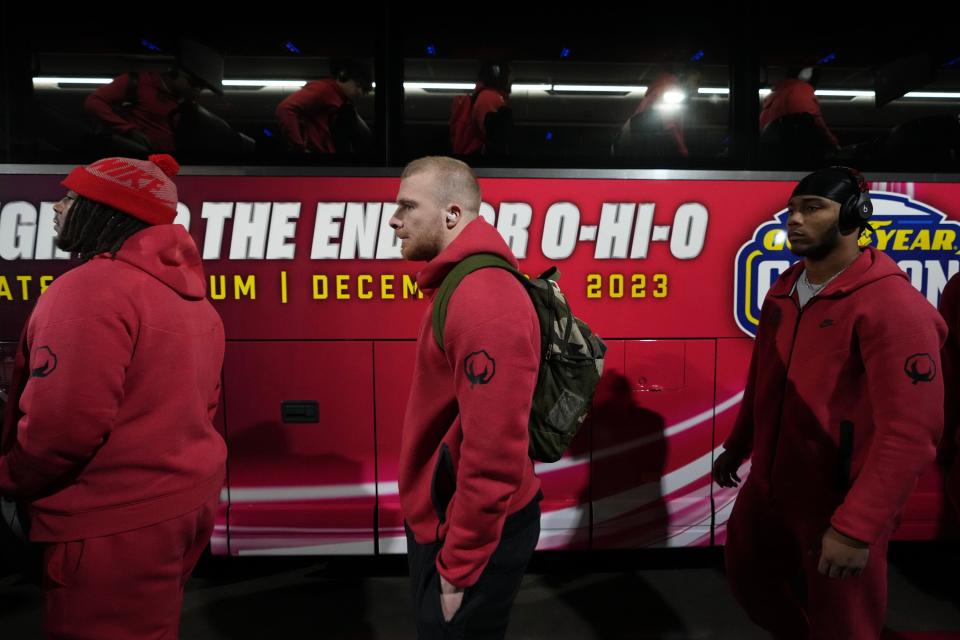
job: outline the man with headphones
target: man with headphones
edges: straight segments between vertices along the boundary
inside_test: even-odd
[[[945,487],[947,495],[959,515],[960,513],[960,448],[960,397],[955,393],[945,393],[944,408],[944,432],[938,453],[938,461],[942,467],[945,475]],[[960,272],[951,277],[944,288],[940,299],[939,310],[948,328],[948,337],[941,353],[945,390],[952,389],[956,392],[960,378]]]
[[[333,59],[330,64],[331,77],[309,82],[301,89],[281,101],[275,112],[284,139],[291,151],[298,154],[360,153],[367,150],[371,135],[367,126],[357,113],[354,101],[372,90],[372,74],[368,65],[364,61],[348,59]]]
[[[725,552],[727,572],[733,594],[754,622],[779,638],[878,639],[883,627],[886,607],[886,545],[918,477],[934,458],[943,423],[943,384],[940,375],[940,349],[947,333],[943,320],[889,257],[872,247],[861,248],[858,241],[873,212],[866,181],[856,170],[831,166],[806,176],[794,189],[788,205],[787,230],[791,251],[804,258],[779,276],[764,301],[740,413],[712,472],[720,487],[739,486],[738,467],[750,456],[752,466],[729,519]],[[806,595],[795,593],[796,577],[805,577]]]

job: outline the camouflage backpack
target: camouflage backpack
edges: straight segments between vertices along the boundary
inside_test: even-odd
[[[529,419],[529,455],[536,461],[553,462],[559,459],[576,434],[587,415],[602,372],[606,346],[601,338],[593,333],[587,324],[574,316],[557,283],[560,275],[555,266],[534,279],[530,279],[512,267],[504,258],[491,254],[475,254],[464,259],[446,276],[433,301],[432,325],[434,336],[440,349],[444,349],[443,333],[449,299],[463,278],[474,271],[489,267],[505,269],[514,275],[524,286],[530,296],[540,324],[541,340],[541,361]]]

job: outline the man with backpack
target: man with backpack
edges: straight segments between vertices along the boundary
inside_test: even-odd
[[[512,82],[510,64],[506,61],[484,61],[481,65],[476,84],[471,94],[456,96],[453,102],[450,123],[450,136],[452,153],[457,156],[477,156],[494,157],[508,154],[513,122],[512,113],[508,100]]]
[[[372,135],[369,128],[357,112],[354,102],[371,91],[373,84],[371,70],[364,61],[349,59],[333,59],[330,66],[331,77],[309,82],[301,89],[287,97],[276,107],[276,114],[280,129],[290,151],[295,154],[360,154],[368,152],[372,145]]]
[[[110,83],[99,88],[85,99],[84,109],[88,116],[101,127],[129,140],[143,152],[172,152],[176,150],[176,132],[184,105],[196,105],[202,91],[207,88],[222,97],[223,58],[213,49],[187,39],[181,39],[175,65],[164,72],[144,71],[123,73]]]
[[[415,371],[403,427],[399,474],[400,499],[406,523],[412,591],[419,638],[504,638],[511,607],[540,533],[540,483],[529,455],[528,423],[540,365],[541,333],[537,313],[523,284],[505,268],[483,268],[464,276],[447,302],[442,347],[434,337],[429,308],[419,331]],[[433,297],[447,275],[467,257],[479,253],[499,256],[515,269],[518,263],[499,233],[478,215],[481,199],[477,178],[467,165],[451,158],[427,157],[413,161],[404,169],[397,198],[398,209],[389,222],[402,242],[402,256],[408,260],[429,261],[416,277],[420,288]]]

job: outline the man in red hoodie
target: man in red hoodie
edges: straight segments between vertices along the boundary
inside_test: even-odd
[[[334,60],[331,64],[332,77],[317,81],[312,81],[280,102],[275,111],[284,140],[293,152],[303,154],[323,154],[348,153],[364,146],[355,139],[367,135],[368,131],[357,131],[367,127],[357,114],[353,101],[368,93],[372,87],[372,76],[366,64],[355,60]]]
[[[512,71],[508,61],[483,61],[473,92],[468,96],[457,96],[454,100],[450,123],[451,152],[458,156],[503,156],[509,153],[511,130],[513,125],[512,110],[508,103],[512,87]]]
[[[823,117],[813,84],[815,70],[811,67],[790,69],[787,78],[776,85],[764,100],[759,120],[759,127],[761,132],[770,124],[785,116],[796,114],[809,114],[824,143],[832,149],[839,149],[838,140],[829,128]]]
[[[97,89],[84,100],[84,110],[92,119],[121,136],[128,138],[148,152],[172,152],[176,150],[176,130],[180,123],[182,109],[188,105],[196,105],[203,90],[209,89],[222,97],[223,58],[216,51],[194,41],[181,39],[176,65],[163,72],[148,71],[124,73],[114,78],[112,82]]]
[[[153,154],[148,161],[112,157],[73,170],[63,182],[69,193],[54,206],[58,246],[84,262],[55,281],[39,299],[26,326],[20,347],[0,456],[0,496],[16,499],[28,507],[31,540],[44,545],[43,625],[46,638],[176,638],[184,584],[210,537],[225,469],[225,444],[211,423],[219,402],[224,336],[221,320],[205,297],[205,280],[196,244],[184,228],[174,223],[178,193],[171,179],[179,168],[171,156]]]
[[[752,453],[752,467],[731,514],[725,551],[728,577],[735,596],[753,621],[779,638],[878,639],[886,616],[886,545],[917,479],[934,458],[943,422],[943,392],[939,355],[946,333],[943,321],[890,258],[870,246],[861,250],[857,241],[872,212],[865,180],[856,170],[832,166],[810,174],[797,185],[789,202],[788,237],[793,252],[805,258],[780,275],[764,301],[745,393],[735,426],[714,466],[714,478],[723,487],[737,486],[739,465]],[[806,578],[807,598],[799,597],[791,587],[801,572]]]
[[[945,466],[947,495],[960,514],[960,463],[957,455],[960,436],[960,398],[956,392],[960,378],[960,274],[956,274],[948,281],[941,295],[939,309],[948,329],[948,337],[941,352],[945,390],[953,389],[955,393],[945,393],[944,416],[944,432],[940,447],[939,456],[941,464]]]
[[[510,272],[488,267],[467,275],[452,294],[447,309],[443,349],[437,344],[432,331],[432,306],[426,310],[419,332],[415,370],[403,428],[399,474],[400,501],[406,522],[411,582],[419,638],[502,638],[526,567],[540,535],[540,484],[528,453],[528,423],[540,359],[540,327],[529,295]],[[429,261],[416,277],[420,288],[432,295],[450,271],[465,257],[479,253],[496,254],[516,266],[516,259],[498,232],[477,215],[481,202],[477,178],[466,164],[450,158],[428,157],[414,161],[405,168],[397,197],[398,209],[389,222],[402,242],[403,258]]]
[[[615,155],[637,155],[652,159],[668,160],[689,157],[684,131],[684,115],[693,96],[697,95],[700,82],[700,70],[695,67],[687,67],[680,75],[667,71],[658,72],[646,90],[642,99],[631,116],[620,129],[610,151]]]

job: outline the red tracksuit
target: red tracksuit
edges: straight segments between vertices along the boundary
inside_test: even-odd
[[[179,99],[168,90],[160,73],[150,72],[140,72],[138,76],[137,101],[130,109],[126,119],[117,114],[114,110],[127,100],[129,74],[121,74],[109,84],[102,86],[86,98],[84,107],[88,114],[98,119],[119,133],[124,134],[134,129],[142,130],[149,138],[154,152],[171,152],[175,150],[174,130],[178,117]]]
[[[539,324],[529,296],[512,274],[492,267],[471,273],[460,283],[449,302],[444,332],[445,350],[438,348],[432,331],[431,308],[426,311],[419,333],[415,372],[404,421],[399,472],[400,499],[405,519],[419,544],[444,541],[435,565],[440,574],[457,587],[469,587],[477,581],[498,544],[506,517],[526,507],[538,493],[540,484],[528,453],[528,420],[541,357]],[[497,231],[479,217],[417,275],[418,285],[428,293],[437,289],[446,275],[462,258],[478,252],[498,254],[516,266],[516,260]],[[493,373],[483,380],[471,379],[469,372],[483,370]],[[449,501],[441,524],[436,501]],[[456,483],[453,495],[440,495]]]
[[[305,86],[282,101],[276,108],[276,115],[285,139],[297,149],[303,151],[308,150],[321,153],[336,153],[332,130],[333,115],[347,102],[347,97],[334,79],[330,78],[324,80],[309,82]]]
[[[797,113],[809,113],[814,117],[815,123],[822,133],[825,140],[835,147],[838,145],[838,140],[826,124],[821,112],[819,102],[816,97],[814,87],[805,81],[794,78],[789,78],[776,85],[770,94],[765,98],[759,120],[759,126],[761,131],[770,123],[786,115]]]
[[[30,318],[22,347],[28,355],[29,377],[20,391],[15,435],[2,438],[11,447],[0,456],[0,494],[27,503],[32,541],[45,543],[44,626],[48,638],[175,638],[184,580],[209,539],[218,495],[224,476],[226,447],[211,423],[219,402],[224,336],[221,320],[205,297],[205,284],[200,257],[192,238],[180,225],[157,225],[130,236],[114,259],[102,254],[59,277],[40,298]]]
[[[960,464],[957,459],[958,443],[960,439],[960,394],[957,387],[960,382],[960,276],[956,275],[949,280],[942,293],[940,303],[940,312],[948,327],[948,337],[941,353],[945,391],[944,420],[944,434],[940,447],[945,459],[951,463],[947,478],[947,492],[956,509],[960,512]]]
[[[457,155],[470,155],[484,153],[486,145],[486,118],[488,114],[494,113],[507,104],[506,92],[488,87],[478,82],[473,90],[477,95],[471,107],[469,122],[463,123],[457,123],[458,131],[451,130],[451,138],[452,152]]]
[[[657,107],[668,91],[680,91],[679,79],[676,75],[669,73],[660,73],[654,79],[646,91],[643,98],[634,112],[633,116],[649,111]],[[663,129],[669,133],[674,141],[677,153],[682,157],[688,157],[689,153],[685,140],[682,112],[678,111],[662,114]]]
[[[752,454],[752,469],[729,520],[726,552],[728,575],[736,598],[755,622],[783,638],[877,638],[883,626],[886,603],[886,544],[920,474],[933,459],[943,423],[943,392],[939,355],[946,333],[943,321],[889,257],[869,247],[801,311],[792,290],[803,268],[802,261],[780,276],[764,302],[745,394],[734,430],[723,446],[738,455]],[[820,537],[831,524],[838,532],[870,544],[869,561],[863,575],[838,581],[817,573]],[[801,606],[790,589],[792,578],[802,569],[807,576],[808,606]],[[846,457],[839,444],[842,421],[853,422],[852,445]]]

